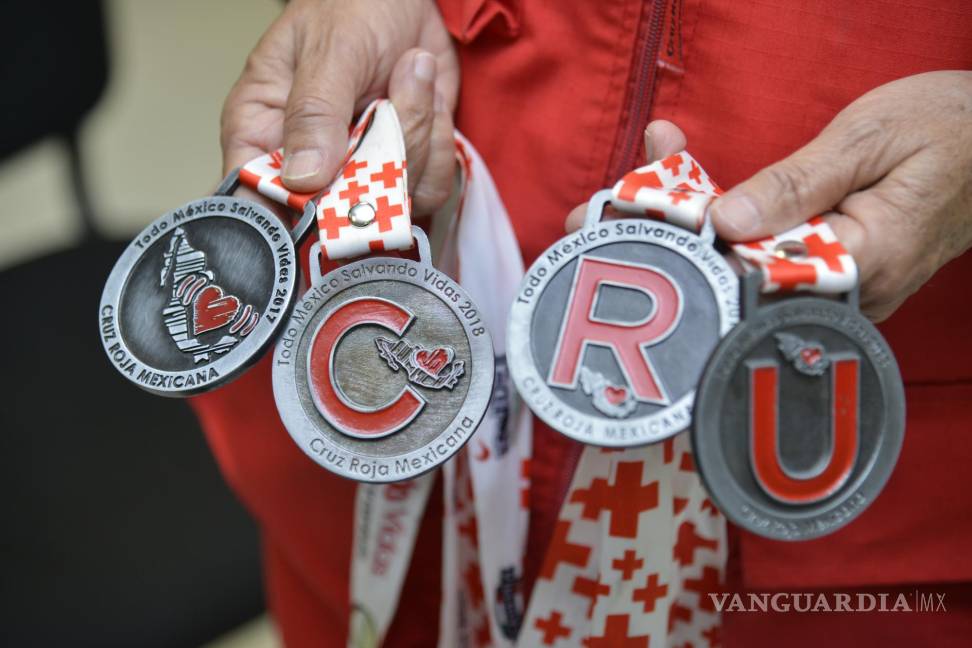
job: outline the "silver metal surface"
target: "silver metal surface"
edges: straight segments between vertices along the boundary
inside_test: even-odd
[[[757,534],[780,540],[807,540],[833,532],[857,517],[878,495],[893,470],[903,441],[905,414],[904,391],[894,355],[876,328],[856,311],[856,294],[847,302],[805,296],[795,297],[758,307],[754,293],[746,298],[745,319],[722,340],[706,367],[697,396],[692,437],[696,466],[716,504],[732,522]],[[753,293],[760,280],[755,272],[745,279],[744,292]],[[776,431],[775,440],[766,446],[766,431],[758,442],[759,427]],[[773,377],[770,383],[761,383],[758,375]],[[775,448],[775,454],[756,449]],[[775,482],[765,476],[776,474]]]
[[[709,354],[738,320],[738,278],[721,255],[694,233],[657,221],[638,219],[598,221],[611,192],[602,190],[593,196],[584,227],[545,250],[528,270],[511,310],[508,333],[508,360],[513,379],[524,400],[541,419],[568,436],[584,443],[612,447],[630,447],[661,441],[689,427],[695,388]],[[640,326],[652,320],[664,305],[673,323],[648,340],[637,340],[640,354],[638,370],[652,373],[659,390],[654,398],[637,394],[631,374],[632,362],[622,362],[617,347],[596,341],[584,342],[573,380],[553,380],[552,368],[563,349],[567,316],[576,296],[579,266],[599,262],[655,276],[678,306],[657,303],[658,295],[634,283],[604,281],[598,284],[586,319],[588,323],[608,323],[620,328]]]
[[[285,225],[271,211],[254,202],[225,194],[190,202],[167,213],[145,228],[124,251],[108,277],[99,308],[99,328],[104,349],[118,371],[137,386],[162,396],[185,396],[211,390],[233,379],[259,359],[277,335],[295,301],[298,270],[294,241]],[[234,172],[220,187],[231,191],[238,181]]]
[[[276,347],[273,362],[273,390],[281,418],[297,445],[318,464],[346,478],[380,484],[413,478],[445,462],[465,444],[485,414],[493,386],[494,366],[492,343],[475,305],[459,285],[428,263],[428,243],[417,227],[414,231],[420,254],[421,262],[391,257],[374,257],[358,260],[315,279],[314,284],[298,301]],[[419,409],[383,427],[375,423],[377,416],[408,396],[421,404]],[[385,311],[406,313],[396,331],[383,319]],[[311,252],[311,268],[320,267],[316,252]],[[349,320],[341,329],[334,322]]]

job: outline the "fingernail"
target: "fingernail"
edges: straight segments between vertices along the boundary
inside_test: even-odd
[[[755,232],[759,227],[762,219],[756,206],[748,196],[741,194],[727,194],[716,200],[712,206],[712,218],[724,227],[732,228],[741,237]]]
[[[426,83],[430,83],[434,80],[436,71],[436,62],[434,57],[428,52],[420,52],[415,57],[413,64],[413,71],[417,79]]]
[[[295,180],[313,176],[320,172],[323,162],[323,156],[318,150],[302,150],[292,153],[288,153],[285,158],[282,170],[282,175],[285,180]]]
[[[646,164],[651,164],[654,160],[652,138],[650,131],[648,127],[646,127],[643,135],[646,160]]]

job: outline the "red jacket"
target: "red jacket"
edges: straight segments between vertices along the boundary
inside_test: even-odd
[[[693,154],[720,185],[729,187],[809,141],[842,108],[868,90],[894,79],[932,69],[972,69],[972,5],[963,0],[943,0],[913,7],[898,1],[605,0],[600,2],[544,3],[534,0],[440,0],[447,25],[458,41],[464,79],[456,123],[485,158],[508,208],[527,263],[562,234],[566,212],[643,160],[640,135],[649,117],[671,119],[685,131]],[[779,543],[733,532],[730,571],[734,585],[759,589],[875,588],[893,584],[972,583],[972,516],[966,501],[972,491],[972,442],[972,342],[967,284],[972,278],[972,254],[948,264],[882,327],[899,360],[907,387],[908,426],[900,462],[884,493],[858,520],[834,535],[806,543]],[[264,539],[268,601],[289,646],[345,645],[354,484],[325,472],[301,453],[279,423],[271,391],[267,359],[236,383],[194,401],[224,474],[260,523]],[[753,615],[737,621],[726,615],[723,642],[730,645],[816,645],[818,634],[805,633],[800,623],[828,633],[828,645],[858,645],[863,632],[875,641],[926,643],[934,630],[937,646],[972,633],[970,588],[950,588],[948,618],[882,615],[839,615],[832,621],[820,615]],[[434,646],[438,615],[441,495],[434,492],[387,646]],[[531,539],[526,569],[527,587],[532,585],[579,450],[576,444],[538,424],[534,445]]]

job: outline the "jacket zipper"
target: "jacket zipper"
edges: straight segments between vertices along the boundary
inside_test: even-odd
[[[643,140],[644,130],[648,123],[655,85],[658,53],[662,37],[663,21],[669,0],[644,0],[638,26],[636,52],[628,86],[627,102],[630,107],[627,118],[619,129],[604,186],[611,186],[627,172],[636,166],[636,155]],[[584,446],[579,441],[571,444],[568,454],[560,494],[560,501],[563,502],[567,495]]]
[[[636,44],[637,51],[633,59],[633,65],[628,86],[627,103],[629,107],[627,117],[618,132],[605,181],[605,186],[611,186],[626,173],[634,168],[638,162],[636,156],[643,140],[643,132],[648,123],[658,69],[657,61],[668,0],[645,0],[639,21]]]

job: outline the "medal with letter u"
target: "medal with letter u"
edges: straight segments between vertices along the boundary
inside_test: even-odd
[[[892,472],[903,442],[905,396],[894,354],[876,328],[857,311],[857,266],[822,217],[817,217],[788,232],[759,242],[735,245],[734,250],[752,271],[743,280],[743,320],[719,345],[706,368],[699,388],[692,439],[698,470],[714,500],[729,519],[752,532],[778,540],[805,540],[831,533],[857,517],[878,495]],[[797,293],[801,294],[777,300],[760,299],[761,293]]]
[[[284,424],[299,447],[320,465],[340,475],[365,482],[392,482],[415,478],[452,457],[472,435],[486,411],[494,381],[492,342],[475,304],[458,284],[432,266],[426,235],[410,223],[403,137],[391,103],[383,100],[376,105],[360,144],[349,157],[342,173],[318,201],[319,246],[312,248],[311,287],[298,301],[277,345],[273,362],[274,395]],[[321,259],[338,260],[386,251],[405,250],[417,246],[419,260],[377,255],[356,260],[323,275]]]
[[[738,320],[738,278],[721,254],[714,249],[712,229],[704,226],[704,211],[717,189],[689,155],[683,152],[627,175],[613,190],[600,191],[591,199],[584,227],[545,250],[528,270],[511,311],[509,330],[509,363],[516,386],[531,409],[549,425],[580,442],[602,446],[629,447],[661,441],[689,427],[695,388],[709,354]],[[622,211],[651,217],[602,220],[603,207],[609,202]]]

